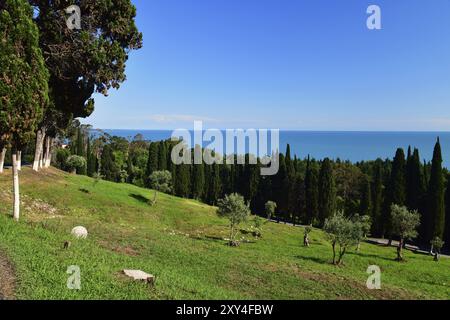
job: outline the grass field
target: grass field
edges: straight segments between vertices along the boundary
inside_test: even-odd
[[[251,235],[241,235],[251,241],[236,248],[227,247],[223,238],[227,237],[227,221],[216,216],[214,208],[195,201],[159,194],[157,204],[152,207],[147,204],[152,195],[151,191],[126,184],[118,184],[102,181],[95,185],[92,179],[68,174],[52,169],[38,174],[25,167],[21,173],[22,219],[18,224],[11,219],[11,177],[9,171],[0,176],[0,252],[13,266],[15,277],[15,297],[19,299],[437,299],[450,299],[450,259],[443,259],[438,264],[429,256],[406,252],[406,263],[395,262],[396,249],[364,244],[360,253],[350,252],[344,259],[345,265],[340,267],[331,266],[331,247],[320,230],[314,230],[311,237],[311,248],[301,246],[303,232],[301,228],[269,223],[264,226],[263,238],[255,241]],[[141,269],[156,276],[156,283],[152,288],[146,284],[133,282],[121,275],[122,269]],[[366,286],[368,265],[379,265],[382,271],[382,290],[368,290]],[[65,272],[71,264],[81,267],[81,290],[69,290],[66,285],[69,275]],[[70,234],[72,228],[78,225],[86,226],[90,233],[88,240],[73,240]],[[67,251],[62,248],[67,239],[73,243]]]

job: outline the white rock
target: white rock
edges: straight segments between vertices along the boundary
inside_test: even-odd
[[[73,228],[71,232],[72,235],[79,239],[86,239],[88,235],[88,232],[86,228],[81,226],[76,226],[78,227]]]
[[[148,283],[154,283],[154,281],[155,277],[152,275],[140,270],[123,270],[123,273],[127,276],[134,279],[134,280],[145,281]]]

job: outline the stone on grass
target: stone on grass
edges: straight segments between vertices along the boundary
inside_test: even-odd
[[[73,228],[71,232],[72,235],[78,239],[86,239],[88,235],[88,232],[86,228],[81,226],[76,226],[78,227]]]
[[[152,275],[140,270],[125,270],[127,269],[123,270],[123,273],[127,276],[134,279],[134,280],[143,281],[147,282],[149,284],[153,284],[155,279],[156,278]]]

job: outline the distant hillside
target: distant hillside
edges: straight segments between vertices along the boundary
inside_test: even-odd
[[[215,208],[193,201],[158,193],[156,206],[150,206],[147,201],[154,195],[151,191],[126,184],[118,184],[102,181],[98,182],[86,177],[70,175],[54,169],[36,173],[25,167],[21,174],[22,208],[22,221],[17,224],[10,218],[11,178],[9,170],[0,177],[0,296],[8,280],[9,295],[21,299],[410,299],[448,299],[450,295],[449,269],[450,259],[443,259],[437,264],[432,257],[406,252],[407,263],[395,262],[395,249],[363,244],[359,254],[353,250],[345,258],[345,266],[337,267],[330,264],[331,248],[321,231],[314,230],[311,237],[311,248],[302,247],[302,228],[272,223],[265,224],[262,239],[258,241],[244,231],[249,227],[242,225],[244,241],[238,248],[228,247],[223,239],[228,236],[227,221],[216,216]],[[121,274],[122,269],[140,269],[156,276],[155,287],[130,281]],[[382,290],[368,290],[366,286],[368,265],[379,265],[382,271]],[[81,270],[81,291],[67,289],[67,267],[77,265]],[[88,240],[73,240],[70,234],[71,229],[79,225],[85,226],[89,232]],[[64,241],[72,241],[69,249],[63,249]]]

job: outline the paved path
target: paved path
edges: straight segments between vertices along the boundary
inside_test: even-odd
[[[374,238],[369,238],[365,241],[372,244],[380,245],[384,245],[387,246],[389,241],[388,239]],[[410,250],[417,253],[424,254],[428,255],[430,253],[428,251],[421,249],[417,246],[406,244],[406,249]],[[272,219],[268,221],[270,221],[275,223],[284,224],[296,227],[306,227],[303,225],[295,225],[291,223],[288,222],[286,223],[282,221],[277,222],[279,221]],[[393,240],[391,244],[392,247],[397,247],[398,245],[398,241]],[[446,258],[450,258],[450,255],[446,255],[442,254],[439,256]]]

